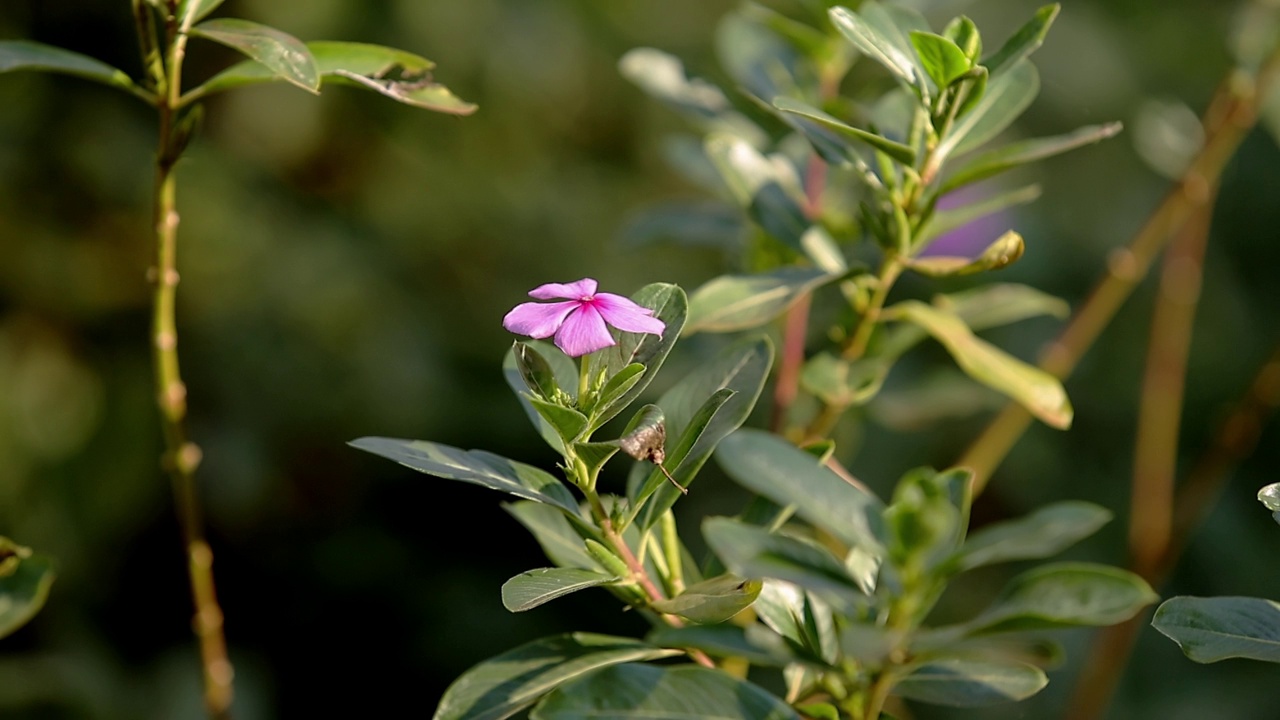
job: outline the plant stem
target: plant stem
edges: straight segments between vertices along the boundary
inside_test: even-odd
[[[1078,311],[1060,337],[1047,348],[1041,357],[1040,368],[1060,379],[1067,377],[1146,274],[1154,259],[1175,231],[1184,225],[1196,210],[1210,202],[1210,188],[1216,185],[1225,167],[1256,122],[1258,112],[1280,69],[1280,50],[1272,54],[1254,77],[1245,77],[1240,70],[1233,70],[1221,84],[1205,115],[1206,140],[1201,150],[1181,179],[1134,237],[1128,247],[1113,252],[1108,264],[1108,270],[1090,297]],[[1005,407],[955,464],[974,469],[974,496],[983,490],[992,473],[1030,424],[1032,416],[1019,405],[1010,403]]]
[[[151,337],[155,386],[166,448],[162,460],[173,485],[175,508],[185,550],[194,608],[193,628],[200,646],[206,708],[210,718],[229,718],[233,692],[233,668],[228,659],[223,627],[223,615],[216,598],[212,569],[213,553],[203,534],[203,523],[194,473],[202,457],[199,447],[190,441],[186,425],[187,392],[180,373],[176,319],[176,290],[179,280],[176,262],[178,215],[176,208],[176,178],[174,172],[181,149],[177,137],[175,105],[179,97],[186,36],[171,14],[166,20],[165,39],[169,52],[162,86],[158,90],[159,133],[153,203],[153,223],[155,235],[155,258],[149,275],[154,285]]]

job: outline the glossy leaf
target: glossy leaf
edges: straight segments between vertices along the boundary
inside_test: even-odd
[[[778,155],[766,157],[740,137],[723,134],[712,134],[705,142],[705,152],[720,174],[731,195],[770,236],[799,252],[803,250],[799,242],[810,224],[803,208],[804,198],[795,169],[785,157]]]
[[[899,78],[909,84],[915,80],[915,66],[912,60],[893,40],[874,28],[862,17],[853,11],[843,7],[835,7],[830,10],[830,19],[839,32],[864,54],[882,65]],[[864,2],[862,6],[865,13],[870,2]]]
[[[944,89],[971,68],[971,62],[962,49],[948,38],[928,32],[913,31],[909,36],[923,67],[939,89]]]
[[[511,352],[518,370],[529,392],[545,400],[552,400],[559,389],[554,373],[550,365],[544,357],[526,343],[516,341],[513,345]]]
[[[909,266],[913,271],[932,277],[959,276],[1000,269],[1009,265],[1021,258],[1025,250],[1025,244],[1020,234],[1011,230],[1006,232],[984,249],[982,253],[975,258],[935,255],[916,258],[909,261]]]
[[[44,605],[56,576],[53,561],[49,558],[37,554],[21,557],[18,553],[10,551],[6,553],[7,571],[0,574],[0,638],[10,635],[29,621]],[[0,538],[7,543],[7,539]]]
[[[1269,510],[1273,512],[1273,518],[1280,524],[1280,483],[1274,483],[1259,490],[1257,497],[1260,502]]]
[[[976,155],[965,162],[945,179],[941,187],[942,193],[985,179],[1019,166],[1051,157],[1113,137],[1123,129],[1122,123],[1114,122],[1101,125],[1086,126],[1065,134],[1016,142]]]
[[[1050,557],[1097,531],[1112,518],[1112,512],[1091,503],[1076,501],[1065,501],[1042,507],[1024,517],[988,525],[971,534],[954,558],[957,569],[962,570],[1008,561]]]
[[[625,408],[643,391],[657,374],[671,349],[676,343],[685,324],[688,311],[688,300],[683,290],[675,285],[663,283],[653,283],[642,288],[630,298],[635,302],[654,311],[653,315],[664,322],[665,330],[661,336],[649,334],[621,333],[617,345],[600,352],[597,357],[603,356],[609,376],[616,375],[629,365],[639,363],[647,370],[634,385],[620,395],[615,402],[615,407]]]
[[[596,564],[585,550],[582,533],[594,534],[594,527],[588,532],[584,523],[580,522],[576,526],[565,513],[555,507],[534,501],[518,501],[502,505],[504,509],[532,534],[547,557],[559,567],[590,569],[597,568]]]
[[[574,394],[568,390],[576,390],[577,366],[562,352],[547,342],[515,343],[504,358],[503,365],[504,378],[517,397],[526,414],[544,440],[559,453],[564,454],[564,445],[559,433],[551,423],[545,419],[532,403],[526,390],[528,386],[527,381],[516,357],[516,345],[524,345],[537,354],[551,369],[552,377],[557,388],[565,388],[571,398]]]
[[[668,463],[674,467],[673,474],[683,486],[700,470],[720,442],[745,422],[757,402],[769,374],[773,359],[773,344],[764,336],[749,336],[736,341],[705,362],[665,393],[657,402],[667,417],[669,433],[679,440],[668,456]],[[646,508],[642,527],[649,527],[676,499],[675,489],[664,489],[666,480],[657,469],[643,471],[648,476],[639,490],[631,495],[638,506],[649,494],[660,493]],[[730,391],[733,395],[716,397],[723,391]]]
[[[578,508],[573,495],[559,480],[542,470],[483,451],[475,450],[468,451],[428,441],[399,439],[380,437],[364,437],[348,443],[354,447],[390,459],[407,467],[429,474],[479,485],[511,494],[521,498],[550,504],[576,515]]]
[[[1039,48],[1060,9],[1060,5],[1056,3],[1040,7],[1029,22],[1023,26],[1003,44],[1001,48],[981,63],[988,68],[993,76],[1002,71],[1013,66]]]
[[[1133,573],[1110,566],[1085,563],[1057,563],[1039,567],[1015,577],[1006,587],[1001,596],[992,606],[966,625],[970,635],[1088,625],[1103,626],[1125,621],[1158,598],[1145,581]]]
[[[694,718],[710,720],[799,720],[799,716],[785,702],[755,685],[717,670],[691,665],[663,666],[636,664],[626,664],[609,667],[563,686],[546,697],[530,714],[530,720],[644,720]]]
[[[762,626],[754,623],[743,627],[728,622],[716,625],[688,625],[683,627],[659,626],[646,636],[646,641],[657,646],[700,650],[713,657],[735,657],[744,659],[754,665],[769,667],[782,667],[795,659],[782,637]]]
[[[695,623],[704,624],[720,623],[728,620],[752,604],[761,590],[761,580],[745,580],[740,577],[725,575],[706,580],[688,587],[677,596],[651,603],[652,607],[660,612],[677,615]]]
[[[326,41],[316,41],[305,44],[315,62],[321,81],[365,88],[407,105],[455,115],[469,115],[476,110],[476,105],[458,99],[444,86],[433,81],[430,75],[435,63],[420,56],[397,49],[362,43]],[[257,62],[247,61],[228,68],[183,97],[183,102],[188,103],[210,94],[247,85],[274,81],[280,78],[271,69]]]
[[[988,660],[949,658],[929,662],[917,667],[894,686],[894,693],[904,698],[933,704],[964,707],[977,707],[1023,700],[1037,693],[1047,685],[1048,679],[1044,672],[1035,666],[1016,662],[997,662]]]
[[[917,232],[913,245],[917,252],[926,247],[943,234],[959,228],[977,220],[1003,211],[1016,206],[1032,202],[1040,197],[1041,187],[1033,184],[1010,190],[957,207],[936,211]],[[917,261],[927,261],[931,256],[922,256]]]
[[[576,439],[585,430],[588,421],[587,417],[577,410],[530,396],[528,400],[530,404],[535,410],[554,430],[560,438],[562,442],[569,443]]]
[[[619,577],[585,569],[556,567],[558,568],[543,568],[527,571],[511,578],[502,587],[502,599],[504,607],[512,612],[523,612],[565,595],[584,589],[617,581]]]
[[[883,506],[880,500],[849,483],[818,462],[816,458],[776,435],[759,430],[740,429],[722,442],[716,456],[721,467],[739,484],[782,505],[794,505],[799,516],[834,535],[847,545],[875,551],[880,546],[878,525]]]
[[[232,18],[222,18],[204,22],[191,29],[191,34],[231,47],[261,64],[281,79],[310,92],[318,93],[320,86],[320,73],[315,59],[306,45],[295,37],[274,28],[247,20]]]
[[[1069,400],[1060,382],[1051,375],[1012,356],[976,337],[965,323],[955,314],[915,301],[905,301],[892,307],[892,314],[919,326],[944,345],[963,371],[976,380],[1013,398],[1048,425],[1064,430],[1070,426],[1073,414]]]
[[[935,152],[935,157],[941,160],[975,149],[994,138],[1022,114],[1039,92],[1039,76],[1034,66],[1029,61],[1021,61],[999,76],[989,81],[982,96],[967,113],[959,117],[948,134],[940,142]]]
[[[817,288],[840,277],[821,269],[802,267],[785,267],[768,272],[752,275],[726,275],[711,280],[693,292],[690,298],[689,321],[685,332],[731,332],[759,327],[779,316],[797,301]]]
[[[1219,597],[1203,598],[1180,596],[1166,601],[1157,610],[1151,625],[1177,643],[1189,659],[1203,664],[1230,658],[1244,658],[1280,664],[1280,603],[1259,598],[1237,597]]]
[[[874,133],[857,128],[801,101],[786,97],[779,97],[774,100],[774,107],[783,112],[803,117],[837,133],[842,137],[851,139],[863,143],[876,150],[883,152],[904,165],[912,165],[915,161],[915,151],[909,146]]]
[[[142,92],[125,72],[91,57],[53,46],[25,40],[0,40],[0,73],[15,71],[39,71],[66,74],[94,81],[134,93]]]
[[[810,541],[776,533],[729,518],[714,517],[704,520],[703,531],[709,545],[716,554],[732,572],[743,577],[780,580],[813,590],[833,592],[843,597],[852,598],[863,594],[858,584],[842,564],[823,547]]]
[[[541,639],[528,643],[476,665],[454,681],[445,692],[433,716],[434,720],[501,720],[517,713],[560,685],[606,667],[622,663],[658,659],[680,654],[675,650],[656,648],[637,640],[586,633],[575,633]]]

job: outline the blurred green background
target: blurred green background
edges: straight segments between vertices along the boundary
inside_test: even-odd
[[[661,140],[683,123],[621,78],[615,62],[630,47],[653,46],[682,57],[693,73],[719,78],[711,39],[731,0],[307,0],[229,0],[220,13],[272,24],[305,39],[346,39],[398,46],[438,61],[437,78],[481,109],[464,120],[422,112],[341,87],[317,97],[282,86],[262,86],[211,99],[204,132],[180,167],[180,338],[194,435],[207,457],[200,473],[238,690],[238,718],[369,716],[395,708],[427,716],[450,680],[473,663],[532,638],[569,630],[634,633],[644,628],[602,592],[581,593],[519,616],[503,610],[497,589],[508,576],[546,563],[492,493],[424,476],[345,447],[345,441],[367,434],[426,438],[549,465],[552,461],[503,383],[498,365],[511,340],[498,321],[535,284],[596,276],[605,290],[628,293],[653,280],[694,287],[725,269],[726,255],[712,248],[627,247],[617,239],[631,214],[652,201],[699,195],[662,162]],[[147,335],[152,113],[129,97],[69,77],[0,75],[0,532],[57,558],[61,571],[47,607],[32,624],[0,644],[0,718],[194,718],[202,716],[186,581],[151,397]],[[1025,259],[992,279],[1027,282],[1077,303],[1168,187],[1161,120],[1200,110],[1228,66],[1236,3],[1200,0],[1070,0],[1037,58],[1043,93],[1012,133],[1045,135],[1119,118],[1129,126],[1119,138],[1034,167],[1022,176],[1043,183],[1044,198],[1009,219],[1029,242]],[[1256,130],[1226,175],[1215,222],[1191,362],[1181,458],[1189,466],[1280,336],[1279,153],[1271,136]],[[1077,422],[1067,434],[1035,426],[1000,471],[975,514],[984,520],[1019,514],[1050,500],[1079,497],[1127,514],[1134,422],[1154,283],[1145,282],[1069,384]],[[1280,428],[1264,427],[1256,454],[1239,467],[1163,594],[1280,596],[1280,531],[1253,497],[1280,462]],[[1174,644],[1145,629],[1110,717],[1276,719],[1280,668],[1236,661],[1203,667],[1184,659]],[[127,2],[0,2],[0,35],[67,46],[138,74]],[[983,426],[982,414],[894,430],[888,412],[840,449],[850,468],[882,492],[909,466],[950,463]],[[984,712],[919,710],[919,718],[1055,718],[1072,689],[1089,633],[1063,634],[1070,656],[1042,695],[1026,703]],[[917,1],[936,25],[963,11],[996,43],[1033,13],[1035,0]],[[744,496],[712,469],[676,512],[688,537],[703,513],[736,513]],[[1060,325],[1040,319],[991,335],[997,343],[1030,358]],[[1121,518],[1070,556],[1125,563]],[[189,78],[199,80],[232,60],[228,52],[203,42],[191,50]],[[678,350],[651,392],[667,387],[712,339]],[[935,348],[915,355],[889,393],[945,357]],[[955,588],[952,601],[989,593],[990,575]],[[924,296],[939,285],[914,281],[899,290]]]

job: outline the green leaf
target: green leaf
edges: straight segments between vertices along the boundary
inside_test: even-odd
[[[839,711],[833,704],[822,702],[816,702],[796,706],[796,709],[800,711],[804,716],[813,720],[841,720]]]
[[[1274,483],[1259,490],[1257,497],[1260,502],[1266,507],[1273,512],[1273,516],[1277,523],[1280,523],[1280,483]]]
[[[546,697],[530,714],[530,720],[676,720],[680,719],[719,720],[799,720],[799,716],[785,702],[755,685],[718,671],[698,666],[662,666],[627,664],[609,667],[561,687]]]
[[[364,88],[411,106],[449,114],[468,115],[476,110],[476,105],[458,99],[444,86],[433,81],[430,73],[436,64],[426,58],[401,50],[371,44],[327,41],[316,41],[305,44],[315,62],[321,81]],[[281,78],[265,65],[252,61],[246,61],[225,70],[183,97],[184,104],[214,93],[248,85],[274,81]]]
[[[1041,191],[1040,185],[1032,184],[1011,190],[954,208],[936,211],[917,232],[913,244],[913,251],[918,253],[942,235],[984,217],[998,213],[1015,206],[1029,203],[1039,198]],[[922,257],[918,260],[924,260],[928,258]]]
[[[874,551],[880,547],[879,518],[884,506],[879,499],[852,485],[818,462],[814,457],[780,437],[760,430],[740,429],[722,442],[716,456],[722,468],[739,484],[782,505],[794,505],[799,516],[834,535],[847,545]]]
[[[547,363],[552,372],[552,378],[557,388],[576,388],[578,369],[574,362],[552,345],[545,343],[518,343],[506,354],[503,364],[504,379],[516,395],[526,414],[545,441],[559,453],[564,454],[564,445],[559,432],[534,406],[529,395],[525,391],[528,385],[515,354],[517,345],[524,345],[534,352]]]
[[[1051,375],[1012,356],[976,337],[962,319],[950,312],[915,301],[905,301],[885,310],[892,315],[911,322],[922,328],[945,346],[962,370],[972,378],[1009,396],[1020,403],[1044,422],[1055,428],[1064,429],[1070,427],[1073,412],[1065,391],[1059,381]]]
[[[704,464],[721,441],[745,422],[757,402],[769,374],[773,358],[772,342],[765,336],[747,336],[729,345],[666,392],[658,401],[667,418],[669,432],[680,439],[668,455],[668,464],[674,467],[673,476],[683,485],[687,485]],[[658,494],[644,509],[645,515],[640,526],[649,528],[675,500],[677,494],[674,488],[667,489],[665,477],[656,469],[641,471],[648,475],[640,489],[630,495],[637,510],[648,495]],[[733,394],[725,398],[723,391],[729,391]]]
[[[970,535],[953,560],[959,571],[1002,562],[1049,557],[1097,531],[1112,518],[1112,513],[1101,507],[1087,502],[1067,501],[1043,507],[1024,517],[983,527]]]
[[[505,608],[512,612],[523,612],[565,595],[584,589],[618,581],[618,577],[586,569],[557,567],[530,570],[513,577],[502,586],[502,600]]]
[[[565,513],[554,507],[535,501],[518,501],[513,503],[504,503],[502,507],[532,534],[547,557],[559,567],[591,569],[598,567],[585,550],[583,534],[594,535],[597,541],[603,541],[591,528],[581,521],[575,525]]]
[[[761,580],[744,580],[736,576],[724,575],[692,585],[675,597],[654,602],[650,605],[660,612],[677,615],[698,624],[713,624],[727,621],[752,604],[761,590]]]
[[[663,647],[696,649],[714,657],[735,657],[744,659],[754,665],[769,667],[782,667],[796,659],[781,636],[758,624],[753,623],[744,628],[730,623],[715,625],[693,625],[681,627],[660,626],[651,631],[645,638],[648,643]]]
[[[904,698],[934,704],[964,707],[976,707],[1023,700],[1037,693],[1047,685],[1048,679],[1044,672],[1035,666],[1016,662],[997,662],[985,660],[950,658],[924,663],[894,685],[894,693]]]
[[[940,163],[951,157],[979,147],[995,137],[1023,113],[1039,92],[1039,76],[1034,66],[1029,61],[1020,61],[1006,72],[988,82],[984,93],[968,112],[960,116],[950,131],[942,140],[935,151],[936,162]]]
[[[839,407],[848,407],[865,403],[879,392],[896,356],[875,355],[850,362],[829,353],[824,352],[811,357],[802,368],[801,383],[803,388],[827,403]]]
[[[1011,36],[999,50],[984,60],[982,64],[989,69],[992,76],[1005,69],[1012,67],[1039,48],[1060,9],[1060,5],[1056,3],[1040,7],[1029,22],[1023,26]]]
[[[1122,123],[1114,122],[1101,125],[1086,126],[1065,134],[1016,142],[974,156],[946,178],[939,191],[945,193],[955,189],[993,176],[1019,166],[1058,155],[1115,136],[1123,129]]]
[[[651,96],[663,102],[674,109],[695,119],[713,120],[733,107],[720,88],[702,79],[688,77],[680,59],[673,55],[651,48],[635,48],[624,54],[617,65],[620,73]]]
[[[210,14],[222,4],[224,0],[180,0],[177,16],[181,27],[188,28]]]
[[[909,261],[909,268],[926,276],[939,277],[959,276],[1000,269],[1011,264],[1020,258],[1025,250],[1025,244],[1020,234],[1010,229],[992,243],[978,256],[974,258],[935,255],[915,258]]]
[[[950,21],[944,30],[943,36],[955,43],[962,51],[966,58],[975,63],[981,55],[982,49],[982,40],[976,25],[967,16],[959,16]]]
[[[872,59],[878,62],[899,78],[909,84],[915,80],[915,67],[913,61],[894,41],[872,26],[861,15],[843,7],[834,7],[829,12],[830,18],[836,29],[858,49]],[[864,14],[871,2],[864,2],[862,6]]]
[[[692,247],[707,247],[736,250],[741,246],[745,223],[738,209],[716,200],[700,200],[688,201],[676,200],[655,203],[633,213],[625,222],[618,239],[624,246],[633,247],[663,242]]]
[[[392,460],[410,468],[429,474],[479,485],[511,494],[524,499],[546,503],[560,508],[575,516],[578,511],[577,503],[571,493],[559,480],[542,470],[483,451],[475,450],[466,451],[447,445],[418,440],[408,440],[380,437],[366,437],[349,442],[351,446]]]
[[[591,410],[591,420],[588,427],[592,432],[614,417],[625,408],[621,401],[632,388],[639,383],[646,370],[645,366],[639,363],[633,363],[624,367],[609,378],[601,389]]]
[[[1066,318],[1070,313],[1070,305],[1063,300],[1026,285],[1011,283],[996,283],[936,297],[934,302],[959,316],[972,330],[979,330],[1002,326],[1025,319],[1045,315],[1058,318]]]
[[[740,137],[724,134],[712,134],[704,141],[705,152],[719,173],[733,198],[767,234],[798,252],[804,252],[800,241],[810,224],[803,208],[804,198],[795,169],[786,157],[779,155],[766,157]]]
[[[315,59],[306,45],[293,36],[271,27],[243,19],[223,18],[204,22],[191,29],[191,34],[231,47],[264,66],[281,79],[310,92],[318,93],[320,88],[320,73]]]
[[[927,32],[913,31],[910,35],[910,39],[924,68],[939,90],[945,89],[956,79],[970,70],[972,63],[961,48],[953,41],[943,36]]]
[[[625,408],[643,391],[657,374],[671,349],[677,341],[685,323],[688,310],[688,300],[683,290],[675,284],[653,283],[640,289],[631,299],[638,304],[654,311],[653,315],[666,324],[662,336],[621,332],[617,345],[600,352],[597,356],[605,359],[607,374],[612,377],[630,365],[637,363],[645,367],[646,371],[634,385],[624,392],[615,402],[617,407]]]
[[[744,577],[781,580],[816,591],[834,592],[840,597],[853,599],[864,595],[861,588],[842,563],[823,547],[811,541],[775,533],[725,517],[711,517],[703,522],[703,531],[709,545],[716,554],[733,573]]]
[[[1265,599],[1242,597],[1220,597],[1204,598],[1180,596],[1166,601],[1157,610],[1151,625],[1177,643],[1189,659],[1201,663],[1209,663],[1231,658],[1244,658],[1280,664],[1280,603]]]
[[[913,165],[915,161],[915,151],[909,146],[889,139],[880,135],[851,126],[832,116],[799,100],[786,97],[780,97],[773,100],[774,107],[783,112],[799,116],[815,122],[825,128],[835,131],[841,136],[864,143],[872,148],[883,152],[904,165]]]
[[[0,44],[0,73],[23,70],[62,73],[94,81],[136,94],[146,93],[135,84],[127,74],[116,68],[90,57],[54,46],[23,40],[2,40]]]
[[[542,639],[528,643],[474,666],[453,682],[446,691],[434,715],[434,720],[502,720],[535,703],[539,698],[563,684],[603,668],[621,663],[651,660],[678,655],[679,651],[657,648],[632,639],[585,633],[574,633]]]
[[[712,279],[695,291],[690,298],[689,321],[685,332],[731,332],[758,327],[776,318],[801,298],[819,287],[841,276],[821,269],[802,267],[785,267],[768,272],[751,275],[727,275]]]
[[[27,553],[12,552],[12,548],[17,547],[5,538],[1,538],[9,547],[6,563],[9,571],[0,575],[0,638],[10,635],[29,621],[44,605],[56,576],[53,562],[50,558],[37,554],[21,557]]]
[[[569,444],[581,435],[587,426],[587,417],[576,410],[556,403],[548,402],[537,397],[529,396],[528,401],[538,414],[551,425],[563,443]]]
[[[559,388],[550,365],[544,357],[526,343],[516,341],[511,350],[517,368],[528,390],[541,399],[548,400],[555,398]]]
[[[1112,625],[1129,619],[1144,607],[1156,601],[1158,597],[1143,579],[1133,573],[1113,567],[1087,563],[1056,563],[1035,568],[1016,577],[1010,582],[994,605],[965,625],[969,634],[980,634],[1089,625],[1098,626]]]

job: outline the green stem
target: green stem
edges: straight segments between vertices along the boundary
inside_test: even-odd
[[[187,391],[180,373],[176,319],[176,289],[179,282],[176,259],[178,216],[176,205],[176,177],[174,171],[181,150],[177,146],[175,124],[186,38],[171,14],[166,19],[165,32],[168,60],[158,93],[159,134],[153,203],[153,224],[155,235],[154,265],[149,274],[154,285],[151,335],[155,388],[165,444],[163,462],[173,485],[175,509],[184,545],[194,609],[193,628],[199,642],[206,709],[210,717],[219,720],[229,718],[233,692],[233,668],[228,659],[223,627],[223,614],[217,601],[212,570],[213,554],[203,532],[203,523],[194,474],[202,456],[199,447],[190,441],[186,425]]]
[[[590,364],[591,353],[581,356],[578,388],[577,403],[579,407],[583,407],[587,397],[590,387]]]

